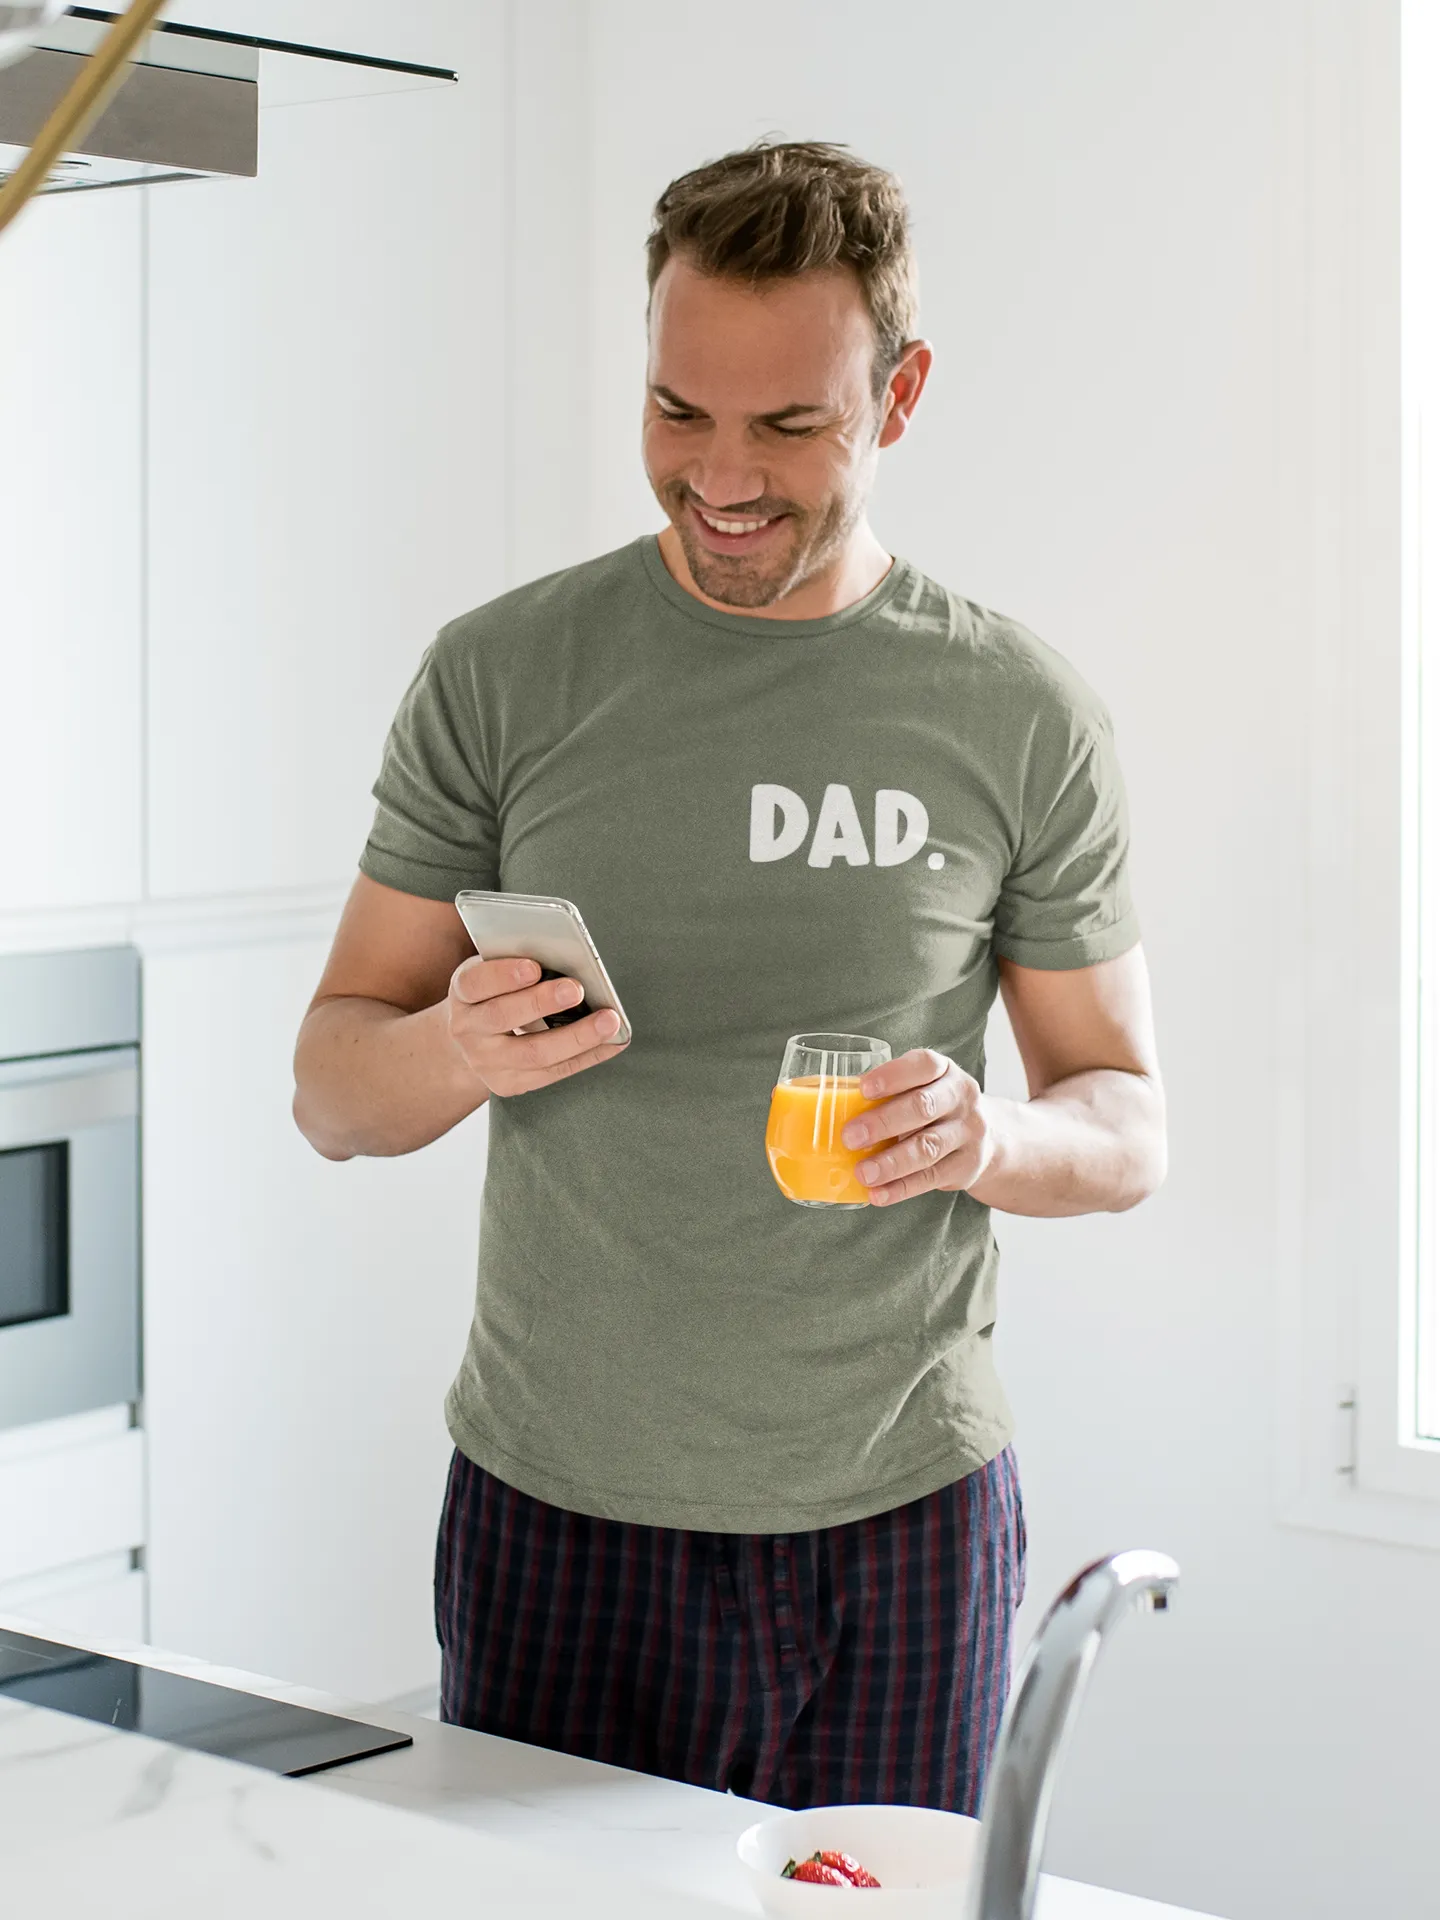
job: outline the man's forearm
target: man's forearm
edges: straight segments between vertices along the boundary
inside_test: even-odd
[[[341,1161],[359,1155],[392,1156],[411,1152],[446,1133],[488,1098],[488,1088],[464,1060],[450,1037],[445,1001],[415,1014],[371,999],[344,997],[323,1001],[305,1017],[296,1047],[294,1117],[302,1133],[324,1157]]]
[[[968,1188],[974,1198],[997,1210],[1036,1217],[1062,1217],[1102,1211],[1123,1211],[1141,1202],[1163,1182],[1166,1166],[1164,1096],[1158,1081],[1144,1074],[1102,1069],[1077,1074],[1057,1083],[1027,1102],[983,1095],[987,1121],[994,1138],[994,1153],[983,1174]]]

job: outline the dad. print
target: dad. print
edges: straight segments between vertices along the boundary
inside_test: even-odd
[[[796,854],[810,832],[809,811],[801,795],[783,785],[760,782],[751,788],[749,856],[752,862],[773,862]],[[825,787],[810,841],[807,865],[827,869],[837,857],[854,867],[871,864],[872,854],[850,786],[833,782]],[[879,789],[874,796],[873,829],[873,863],[878,867],[898,866],[913,858],[925,846],[929,832],[928,811],[918,797],[899,789]],[[944,854],[932,851],[926,863],[934,871],[944,866]]]

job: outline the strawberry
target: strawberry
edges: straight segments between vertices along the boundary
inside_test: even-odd
[[[829,1886],[848,1886],[852,1884],[846,1875],[834,1868],[815,1859],[808,1859],[798,1864],[792,1877],[796,1881]]]
[[[824,1865],[840,1873],[853,1885],[859,1887],[879,1887],[880,1883],[877,1878],[861,1865],[855,1857],[843,1852],[825,1850],[817,1856]]]

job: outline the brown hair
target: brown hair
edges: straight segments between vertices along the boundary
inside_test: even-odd
[[[895,175],[857,159],[836,143],[761,141],[706,164],[672,181],[657,200],[647,247],[650,292],[671,255],[680,254],[703,273],[762,282],[829,267],[847,267],[857,275],[876,334],[875,393],[880,397],[917,323],[917,276],[908,230],[908,208]]]

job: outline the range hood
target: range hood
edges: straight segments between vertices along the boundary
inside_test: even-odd
[[[46,194],[204,177],[254,177],[258,168],[258,109],[267,106],[455,83],[454,71],[375,56],[164,22],[146,35],[125,82],[73,151],[57,160],[39,191]],[[40,33],[33,50],[0,72],[0,184],[15,170],[54,107],[101,42],[116,14],[99,8],[75,7]]]

